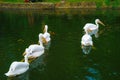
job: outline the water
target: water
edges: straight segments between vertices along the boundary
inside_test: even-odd
[[[119,60],[120,62],[120,47],[119,43],[120,39],[119,35],[120,33],[120,11],[118,10],[76,10],[67,10],[61,9],[63,10],[54,10],[56,11],[48,10],[41,11],[37,10],[0,10],[0,64],[0,80],[120,80],[120,68],[119,70],[120,65]],[[27,47],[31,44],[35,44],[38,43],[38,34],[43,31],[42,30],[42,29],[46,23],[47,24],[51,33],[51,37],[52,41],[51,42],[50,47],[47,51],[46,49],[45,55],[44,55],[40,57],[32,63],[30,64],[30,68],[27,72],[23,74],[13,78],[9,78],[4,75],[8,70],[10,65],[13,61],[19,61],[23,58],[22,54]],[[84,55],[82,51],[80,41],[81,43],[81,38],[83,35],[83,26],[87,23],[89,22],[94,23],[95,18],[99,18],[106,26],[105,27],[101,25],[100,24],[99,38],[96,39],[93,35],[93,39],[94,49],[93,47],[88,55]]]

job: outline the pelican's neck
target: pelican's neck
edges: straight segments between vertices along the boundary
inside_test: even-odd
[[[95,23],[98,29],[99,25],[97,21],[96,20]]]
[[[86,31],[85,35],[88,35],[88,31]]]
[[[86,35],[90,34],[89,33],[88,29],[86,29],[85,34]]]
[[[43,44],[41,40],[39,42],[41,47],[42,45],[43,47]]]
[[[46,27],[45,33],[47,33],[48,29]]]
[[[28,63],[28,56],[26,54],[24,58],[25,58],[25,63]]]

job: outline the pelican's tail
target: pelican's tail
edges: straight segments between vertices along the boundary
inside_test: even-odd
[[[4,74],[9,77],[12,77],[17,76],[15,74],[10,72],[9,70],[7,73]]]
[[[9,73],[5,73],[6,76],[9,76]]]
[[[10,72],[8,72],[4,74],[7,76],[12,76]]]
[[[9,71],[6,73],[4,74],[7,76],[13,76],[13,71],[14,69],[11,64]],[[16,62],[12,63],[13,64]]]

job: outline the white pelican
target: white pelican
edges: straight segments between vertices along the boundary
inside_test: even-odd
[[[95,24],[89,23],[85,24],[85,26],[83,28],[85,32],[91,35],[93,35],[94,34],[96,38],[98,37],[98,33],[99,25],[98,23],[103,24],[101,25],[106,26],[98,19],[96,19],[95,22]]]
[[[84,34],[81,40],[81,45],[84,46],[93,46],[93,43],[92,38],[89,34],[85,33],[87,34]]]
[[[42,36],[43,38],[42,33],[40,33],[39,36],[39,43],[41,44],[33,44],[31,45],[27,48],[26,49],[24,53],[25,55],[28,54],[28,58],[36,58],[40,56],[44,53],[44,49],[42,41]]]
[[[13,76],[19,75],[25,72],[29,69],[28,56],[26,56],[28,55],[24,56],[25,60],[24,62],[18,62],[16,61],[11,64],[8,72],[6,73],[5,74],[5,75],[10,77]]]
[[[47,43],[51,40],[50,35],[48,32],[48,25],[45,25],[43,32],[43,36],[44,40],[43,38],[43,43]]]
[[[91,48],[93,45],[92,37],[87,33],[83,35],[81,41],[81,45],[84,53],[87,54],[90,52]]]

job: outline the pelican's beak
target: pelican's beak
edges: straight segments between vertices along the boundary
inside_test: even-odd
[[[103,22],[99,21],[99,23],[104,26],[105,26]]]
[[[47,32],[46,31],[45,27],[44,26],[43,33]]]
[[[26,52],[24,52],[23,55],[24,57],[26,54]]]

